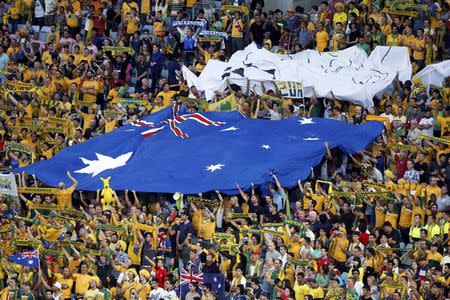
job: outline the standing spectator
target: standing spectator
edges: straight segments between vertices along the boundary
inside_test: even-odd
[[[152,82],[151,87],[153,92],[156,88],[157,83],[161,76],[161,74],[165,60],[165,59],[164,55],[160,52],[160,50],[159,46],[155,45],[153,47],[153,53],[151,59],[150,68],[151,66],[151,76]]]
[[[324,24],[323,23],[319,23],[318,26],[318,30],[316,33],[316,39],[315,37],[316,43],[316,50],[320,52],[322,52],[326,50],[328,45],[329,37],[328,33],[325,30]]]
[[[424,117],[420,120],[419,125],[419,129],[421,129],[423,134],[426,135],[433,136],[433,133],[435,120],[432,116],[431,111],[431,109],[426,109],[424,115]]]
[[[227,30],[231,35],[232,51],[233,53],[244,48],[244,35],[245,29],[243,21],[241,19],[241,14],[239,11],[235,11],[234,14],[232,21],[229,26]]]
[[[313,35],[311,31],[307,26],[308,26],[308,23],[306,21],[302,21],[300,24],[299,37],[299,43],[301,46],[303,50],[310,49],[311,45],[312,47]]]
[[[261,19],[261,15],[259,14],[255,14],[254,17],[254,21],[250,26],[250,27],[249,31],[251,40],[260,47],[262,47],[264,36],[264,24]]]
[[[194,53],[196,46],[196,40],[194,36],[193,37],[193,32],[191,28],[188,28],[186,32],[186,36],[183,42],[184,48],[184,63],[187,67],[188,66],[192,65],[194,60]]]

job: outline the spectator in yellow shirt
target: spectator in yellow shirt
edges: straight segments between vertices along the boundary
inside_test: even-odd
[[[72,194],[73,192],[76,188],[78,184],[78,181],[73,177],[69,171],[67,171],[67,175],[72,182],[74,184],[68,188],[67,189],[64,182],[60,182],[58,185],[58,190],[56,194],[56,198],[58,203],[58,205],[63,206],[70,208],[72,208]]]
[[[127,14],[131,12],[133,8],[137,11],[139,10],[139,6],[138,5],[135,1],[131,0],[127,0],[123,2],[121,10],[122,18],[124,18],[125,19]]]
[[[413,47],[415,39],[415,37],[412,33],[412,29],[410,26],[406,26],[404,30],[403,38],[402,41],[402,45],[408,47],[409,49],[410,56],[412,56],[413,52]]]
[[[416,63],[419,67],[418,71],[419,71],[425,66],[424,62],[425,58],[425,46],[426,42],[423,29],[419,28],[417,31],[417,37],[412,43],[411,47],[413,51],[413,57]]]
[[[137,9],[133,7],[131,10],[131,13],[127,14],[127,16],[125,20],[126,22],[126,26],[127,30],[126,31],[128,35],[131,35],[135,33],[139,29],[140,19],[137,13]]]
[[[324,25],[321,23],[319,23],[318,26],[318,30],[316,34],[316,50],[320,52],[323,52],[327,47],[329,39],[329,35],[328,34],[325,30]]]
[[[92,71],[88,71],[87,74],[87,80],[83,82],[82,86],[81,87],[81,91],[83,94],[83,101],[92,102],[90,103],[95,103],[97,99],[97,96],[99,88],[98,82],[94,79]]]
[[[7,12],[9,17],[9,20],[8,20],[11,27],[11,32],[16,32],[17,30],[17,26],[19,21],[20,13],[19,7],[16,5],[12,5]]]
[[[171,91],[168,83],[164,83],[163,88],[163,90],[157,94],[157,98],[161,96],[163,99],[163,103],[164,107],[168,107],[170,105],[172,98],[178,93],[175,91]]]
[[[335,7],[336,11],[333,17],[333,27],[336,28],[336,25],[339,21],[342,25],[343,30],[344,30],[347,23],[347,14],[343,11],[344,9],[344,4],[340,2],[339,2],[335,4]]]
[[[231,23],[229,24],[227,32],[231,33],[232,45],[232,51],[233,53],[244,48],[244,42],[243,38],[245,30],[244,24],[242,20],[241,19],[241,14],[239,11],[235,11],[234,16]]]

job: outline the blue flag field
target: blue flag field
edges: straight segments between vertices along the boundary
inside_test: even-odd
[[[385,126],[379,122],[368,122],[362,125],[352,125],[340,121],[318,118],[297,118],[278,121],[256,120],[245,117],[237,111],[225,112],[187,113],[184,107],[172,106],[114,131],[63,150],[49,160],[42,161],[14,171],[35,174],[38,179],[51,186],[55,186],[61,181],[71,184],[65,173],[69,170],[79,183],[77,189],[94,191],[102,188],[101,177],[105,178],[111,175],[111,188],[118,190],[134,190],[142,192],[179,192],[187,194],[217,190],[232,194],[236,192],[236,183],[245,188],[252,183],[256,186],[273,182],[272,174],[276,175],[282,184],[287,187],[294,186],[299,179],[303,180],[310,176],[311,167],[318,165],[326,153],[325,141],[329,144],[329,149],[337,147],[347,153],[360,152],[378,137]]]
[[[21,254],[12,255],[8,257],[8,261],[24,266],[32,267],[37,268],[39,267],[39,256],[37,250],[33,251],[31,251],[20,253]]]

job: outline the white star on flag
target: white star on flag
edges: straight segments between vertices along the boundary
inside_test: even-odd
[[[265,144],[260,147],[263,148],[267,150],[271,148],[270,145]]]
[[[28,264],[31,265],[33,264],[33,260],[28,260]]]
[[[240,128],[238,128],[234,126],[226,128],[222,130],[221,131],[221,132],[230,131],[235,131],[239,129]]]
[[[320,139],[316,137],[314,137],[310,138],[312,137],[308,138],[304,138],[303,140],[308,141],[316,141]]]
[[[206,166],[206,170],[209,171],[213,172],[217,170],[221,170],[222,167],[226,165],[220,163],[219,164],[215,164],[215,165],[212,164],[208,166]]]
[[[81,157],[80,158],[85,165],[88,165],[81,169],[75,171],[75,173],[92,174],[92,178],[93,177],[104,171],[109,169],[113,169],[124,166],[130,158],[134,152],[129,152],[119,156],[115,158],[97,153],[96,152],[97,160],[89,160],[85,158]]]
[[[316,123],[312,121],[312,118],[301,118],[303,119],[299,120],[300,125],[313,124],[314,124]]]

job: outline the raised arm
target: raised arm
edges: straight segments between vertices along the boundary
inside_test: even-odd
[[[328,158],[330,158],[331,160],[332,156],[331,151],[330,151],[328,142],[325,142],[324,144],[326,148],[327,152],[327,154]]]
[[[73,183],[72,186],[74,188],[76,188],[78,184],[78,181],[71,175],[70,171],[67,171],[67,175],[72,182]]]
[[[278,191],[283,191],[283,188],[276,175],[274,174],[272,174],[272,176],[274,179],[278,189]]]
[[[116,193],[114,192],[113,194],[114,200],[116,204],[119,208],[122,208],[123,207]]]
[[[299,187],[301,193],[304,194],[305,194],[305,191],[302,185],[301,180],[297,180],[299,181],[296,183],[298,183],[298,187]]]
[[[88,207],[88,205],[84,198],[84,196],[83,191],[79,191],[80,200],[82,204],[86,207]]]
[[[248,203],[249,198],[247,194],[243,191],[238,183],[236,183],[236,186],[240,194],[246,203],[247,201]]]
[[[25,187],[27,187],[25,176],[26,175],[25,172],[22,172],[21,175],[22,186]]]
[[[259,114],[259,110],[261,102],[261,100],[259,96],[257,100],[256,108],[255,112],[253,116],[254,119],[257,119]]]
[[[198,209],[194,202],[192,201],[191,200],[190,205],[191,207],[194,212],[197,212],[198,210]]]
[[[131,202],[130,202],[128,193],[128,189],[126,190],[125,191],[125,201],[127,206],[130,207],[132,206]]]

